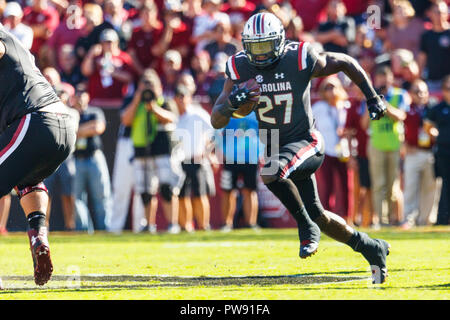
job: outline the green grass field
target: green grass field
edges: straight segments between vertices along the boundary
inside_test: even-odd
[[[387,283],[380,285],[371,285],[369,265],[360,254],[354,252],[348,247],[323,236],[318,254],[305,260],[298,259],[298,243],[296,229],[285,229],[239,230],[228,233],[216,231],[174,235],[162,234],[158,235],[126,233],[120,236],[100,233],[94,235],[51,233],[50,239],[54,269],[52,280],[43,287],[35,287],[32,277],[32,263],[26,235],[20,232],[0,238],[0,272],[5,290],[0,291],[0,299],[207,299],[400,299],[450,299],[450,227],[429,227],[406,232],[393,229],[385,229],[375,232],[368,230],[370,235],[388,240],[392,247],[388,259],[389,277]]]

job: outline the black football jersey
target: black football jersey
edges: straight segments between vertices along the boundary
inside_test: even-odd
[[[257,117],[260,129],[266,129],[268,134],[266,143],[271,145],[271,138],[275,137],[274,130],[278,130],[280,146],[288,143],[298,141],[308,135],[314,124],[310,101],[310,78],[317,59],[317,54],[307,42],[289,42],[285,46],[285,52],[277,62],[267,68],[258,68],[250,64],[243,50],[229,58],[226,65],[226,75],[235,83],[241,83],[253,78],[261,85],[261,95],[257,106],[254,111]]]
[[[18,39],[10,33],[0,24],[0,39],[6,48],[6,52],[0,60],[0,133],[4,131],[8,125],[27,114],[35,111],[52,103],[60,101],[52,87],[41,73],[34,63],[34,58],[28,50],[24,48]]]

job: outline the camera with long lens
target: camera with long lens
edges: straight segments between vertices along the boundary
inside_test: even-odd
[[[151,85],[150,81],[146,80],[143,81],[145,88],[142,92],[141,95],[141,101],[145,103],[148,103],[154,100],[155,98],[155,94],[151,88],[150,89]]]

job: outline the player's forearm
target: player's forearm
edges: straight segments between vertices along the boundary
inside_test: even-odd
[[[366,73],[356,60],[348,55],[342,54],[341,61],[341,71],[343,72],[358,86],[365,96],[367,100],[374,97],[378,95],[372,85],[370,80]]]
[[[322,55],[325,60],[325,65],[320,68],[319,72],[314,75],[317,76],[325,76],[337,73],[342,71],[358,86],[368,100],[369,99],[377,96],[377,94],[371,83],[371,82],[367,74],[355,59],[345,54],[329,52],[322,53]]]
[[[230,110],[230,105],[227,99],[224,102],[216,104],[213,108],[211,116],[211,125],[216,129],[220,129],[225,127],[229,122],[232,113]]]

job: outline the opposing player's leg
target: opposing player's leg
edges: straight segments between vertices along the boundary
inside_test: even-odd
[[[0,137],[0,174],[2,178],[0,184],[0,197],[8,193],[14,186],[19,196],[21,204],[27,217],[29,226],[28,235],[30,239],[30,247],[34,264],[34,274],[36,284],[43,285],[49,280],[53,269],[50,257],[50,253],[47,236],[47,229],[45,225],[45,214],[47,210],[48,198],[46,189],[42,181],[54,172],[67,157],[73,148],[76,138],[75,129],[76,125],[68,115],[56,115],[45,113],[33,113],[26,115],[9,126]]]
[[[34,268],[34,275],[36,284],[41,285],[45,284],[50,279],[53,269],[50,253],[46,224],[45,222],[46,218],[44,213],[47,211],[47,206],[49,199],[46,189],[43,183],[22,190],[18,190],[20,197],[20,203],[26,215],[29,227],[27,232],[30,240],[30,248],[32,256]]]
[[[264,183],[268,188],[283,204],[288,210],[297,222],[300,242],[300,257],[305,258],[309,257],[317,251],[320,238],[320,229],[311,219],[307,212],[301,198],[296,186],[289,177],[292,173],[298,170],[306,160],[321,152],[323,144],[315,135],[308,138],[308,139],[293,143],[288,144],[280,148],[279,154],[274,155],[267,159],[261,172],[261,176]],[[321,160],[315,166],[320,167]]]
[[[389,254],[389,249],[390,245],[385,241],[380,239],[372,239],[365,233],[359,232],[347,225],[345,220],[339,216],[329,211],[324,210],[320,201],[318,194],[316,181],[314,175],[307,178],[297,177],[291,177],[298,189],[303,200],[307,211],[312,220],[320,227],[321,231],[330,237],[340,242],[347,244],[355,251],[360,252],[371,265],[373,282],[376,283],[383,283],[387,276],[386,256]]]

